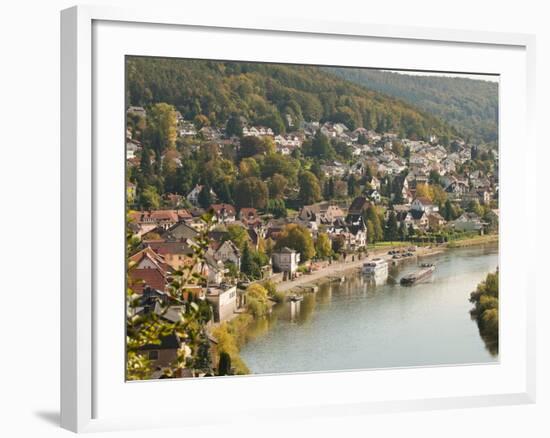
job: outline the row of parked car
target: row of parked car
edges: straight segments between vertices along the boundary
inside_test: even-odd
[[[388,255],[392,255],[392,259],[397,259],[414,256],[414,252],[416,251],[416,247],[415,246],[411,246],[406,249],[392,250],[388,251]]]

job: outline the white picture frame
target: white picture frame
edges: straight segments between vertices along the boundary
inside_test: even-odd
[[[519,258],[520,252],[535,249],[533,237],[520,238],[510,231],[521,221],[535,216],[534,209],[511,208],[517,198],[519,207],[536,197],[535,171],[509,147],[512,140],[523,139],[522,153],[531,157],[536,155],[533,131],[535,40],[532,35],[393,26],[356,22],[350,23],[295,20],[288,17],[242,17],[231,22],[210,12],[204,16],[188,15],[185,11],[153,9],[145,11],[105,7],[79,6],[62,11],[61,20],[61,319],[61,426],[75,432],[190,425],[210,421],[214,413],[219,423],[233,420],[235,413],[268,422],[283,414],[301,418],[319,416],[426,409],[530,403],[535,401],[534,295],[537,287],[533,267]],[[167,56],[178,56],[178,47],[154,45],[180,30],[214,36],[233,32],[236,38],[266,38],[284,45],[288,38],[307,38],[314,49],[316,39],[336,40],[335,44],[367,44],[404,45],[421,50],[446,50],[449,44],[465,52],[481,49],[501,54],[502,59],[479,59],[479,69],[438,68],[445,71],[501,74],[501,184],[504,188],[501,227],[502,287],[521,291],[515,295],[501,293],[503,310],[513,317],[516,330],[511,330],[510,320],[502,322],[502,336],[510,339],[498,366],[424,368],[397,370],[380,370],[203,380],[125,384],[119,377],[123,361],[119,347],[109,350],[105,334],[118,329],[123,290],[117,285],[121,298],[112,302],[103,295],[98,299],[98,287],[109,281],[121,285],[120,271],[105,270],[106,238],[115,246],[122,241],[104,231],[109,212],[119,211],[123,223],[123,190],[106,195],[123,170],[116,167],[120,162],[103,149],[98,153],[98,142],[110,141],[122,122],[122,116],[107,127],[103,111],[109,87],[100,83],[108,72],[103,70],[109,60],[120,62],[121,53]],[[137,397],[156,397],[184,382],[188,391],[240,391],[244,401],[228,411],[213,405],[206,416],[196,411],[190,421],[160,403],[145,415],[130,407],[125,412],[114,407]],[[130,32],[140,44],[138,35],[147,29],[149,46],[138,53],[123,43]],[[261,391],[273,391],[273,404],[247,405],[243,397]],[[297,385],[312,392],[292,404],[285,402],[284,393]],[[436,60],[418,57],[408,68],[434,70]],[[473,378],[485,381],[477,392],[463,383]],[[383,55],[368,66],[392,68],[404,66],[383,64]],[[396,383],[396,389],[374,384],[390,378]],[[124,90],[115,91],[108,98],[115,107],[122,104],[116,95]],[[349,390],[360,384],[368,385],[370,394]],[[104,360],[113,353],[116,370]],[[515,265],[519,272],[507,273],[503,267]],[[280,60],[275,50],[264,61]],[[441,63],[459,65],[441,55]],[[346,66],[345,53],[335,62]],[[119,86],[122,78],[118,77],[111,87]],[[312,54],[311,63],[323,61]],[[512,177],[521,181],[515,185],[509,183]],[[288,63],[299,59],[289,55]],[[512,78],[518,80],[512,92]],[[324,392],[315,392],[321,383]],[[189,57],[199,57],[197,49]],[[454,379],[454,387],[445,387]],[[437,382],[428,389],[428,381]]]

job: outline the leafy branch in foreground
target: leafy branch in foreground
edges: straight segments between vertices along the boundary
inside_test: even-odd
[[[205,301],[195,301],[190,291],[193,287],[202,287],[205,283],[205,279],[200,272],[208,245],[208,225],[195,241],[191,262],[185,266],[171,274],[165,297],[153,293],[140,295],[133,292],[132,286],[134,286],[128,275],[126,327],[126,348],[127,358],[126,379],[131,380],[141,380],[151,378],[154,371],[152,362],[147,355],[147,347],[161,345],[163,338],[175,335],[181,343],[175,358],[168,366],[162,368],[162,377],[177,377],[184,368],[189,368],[194,375],[212,375],[208,338],[205,326],[211,318],[210,305]],[[128,255],[137,248],[136,240],[127,226],[127,251]],[[127,267],[128,271],[133,267],[131,261]],[[205,218],[209,225],[209,218]]]

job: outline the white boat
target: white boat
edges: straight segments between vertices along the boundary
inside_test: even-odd
[[[363,264],[362,273],[369,276],[384,277],[388,275],[388,262],[380,258],[375,258]]]

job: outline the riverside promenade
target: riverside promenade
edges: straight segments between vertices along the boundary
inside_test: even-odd
[[[381,258],[388,261],[392,259],[392,255],[388,255],[388,251],[395,248],[389,247],[375,249],[369,251],[369,255],[359,259],[356,254],[354,261],[352,255],[348,255],[345,261],[339,261],[328,264],[326,261],[324,266],[307,274],[304,274],[293,280],[280,282],[276,285],[277,289],[282,292],[288,292],[303,286],[310,285],[315,285],[323,283],[334,277],[340,277],[351,271],[358,271],[366,261],[375,258]],[[431,246],[429,247],[417,247],[415,253],[415,257],[419,257],[426,256],[438,253],[444,250],[445,246]],[[395,245],[399,248],[404,248],[401,246]]]

